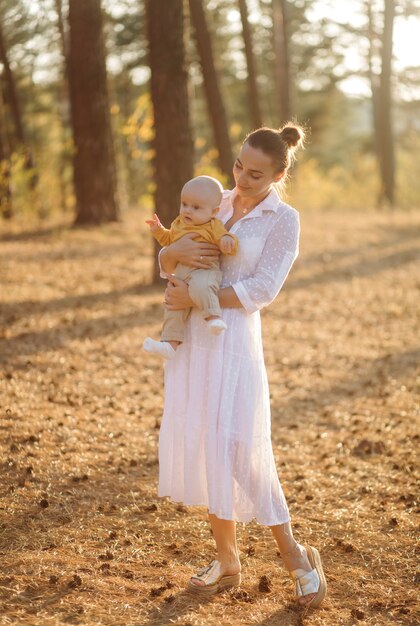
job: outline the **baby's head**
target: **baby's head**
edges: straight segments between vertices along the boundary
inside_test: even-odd
[[[220,182],[214,178],[207,176],[199,176],[192,179],[185,184],[181,192],[181,199],[180,216],[185,223],[191,225],[200,225],[208,222],[217,215],[222,197],[223,188]]]

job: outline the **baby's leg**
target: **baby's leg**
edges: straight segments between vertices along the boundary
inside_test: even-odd
[[[143,349],[147,352],[160,356],[168,360],[174,358],[177,345],[179,344],[170,342],[156,341],[149,337],[145,337],[143,344]]]
[[[176,350],[183,341],[184,337],[184,327],[186,319],[190,313],[190,309],[175,311],[169,311],[165,309],[163,326],[160,341],[156,341],[150,338],[144,339],[143,347],[146,351],[161,356],[166,359],[170,359],[174,358]],[[188,282],[192,269],[179,263],[176,268],[175,275],[179,278]]]
[[[221,319],[221,310],[218,295],[222,274],[218,267],[205,270],[193,270],[189,284],[189,293],[191,298],[202,311],[203,317],[208,323],[210,331],[214,334],[218,334],[227,328],[225,323]]]
[[[190,309],[183,309],[185,310],[173,311],[165,310],[164,317],[163,327],[160,341],[156,341],[150,338],[146,338],[143,344],[143,348],[148,352],[159,355],[166,359],[174,358],[177,347],[183,342],[184,336],[184,326],[186,319],[190,313]]]
[[[175,350],[184,339],[184,328],[186,320],[190,313],[190,309],[187,309],[172,311],[165,309],[163,325],[161,335],[161,341],[171,343]]]

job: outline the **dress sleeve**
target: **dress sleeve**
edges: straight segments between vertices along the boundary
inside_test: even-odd
[[[158,254],[158,262],[160,273],[160,277],[165,279],[167,278],[167,274],[164,271],[162,267],[161,260],[161,254],[165,247],[162,247]]]
[[[298,255],[300,226],[298,212],[287,210],[280,217],[274,225],[267,238],[260,258],[252,275],[232,285],[238,298],[246,311],[251,314],[270,304],[275,299],[284,283],[293,264]]]

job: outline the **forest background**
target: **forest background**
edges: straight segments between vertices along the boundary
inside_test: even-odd
[[[301,209],[344,209],[392,206],[407,209],[418,206],[420,180],[418,176],[420,76],[414,34],[419,21],[420,4],[414,0],[399,2],[383,0],[336,3],[325,0],[219,0],[180,2],[125,0],[118,1],[2,0],[0,11],[1,96],[0,101],[0,199],[3,218],[34,215],[44,218],[59,211],[75,217],[76,221],[97,223],[118,218],[125,209],[134,207],[152,212],[154,195],[165,222],[174,217],[178,209],[177,195],[184,180],[194,172],[214,175],[230,186],[233,157],[247,131],[262,125],[279,126],[289,119],[296,119],[309,129],[309,141],[288,190],[287,199]]]

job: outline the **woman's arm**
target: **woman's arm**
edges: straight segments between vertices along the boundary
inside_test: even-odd
[[[218,294],[219,298],[219,301],[221,308],[244,308],[238,297],[236,293],[232,287],[226,287],[219,290]]]
[[[161,251],[159,257],[160,265],[163,272],[170,274],[174,272],[177,264],[180,263],[198,269],[208,269],[214,262],[218,260],[220,253],[218,246],[212,243],[198,242],[193,239],[198,235],[195,233],[191,233],[184,236]]]
[[[246,311],[251,314],[270,304],[275,299],[283,285],[294,262],[297,257],[299,248],[299,235],[300,229],[298,213],[290,208],[283,212],[272,226],[253,274],[233,284],[232,288]]]
[[[165,293],[165,307],[169,310],[179,310],[196,306],[190,297],[187,284],[182,280],[172,276],[169,280]],[[223,308],[244,308],[232,287],[227,287],[219,290],[218,292],[220,305]]]

